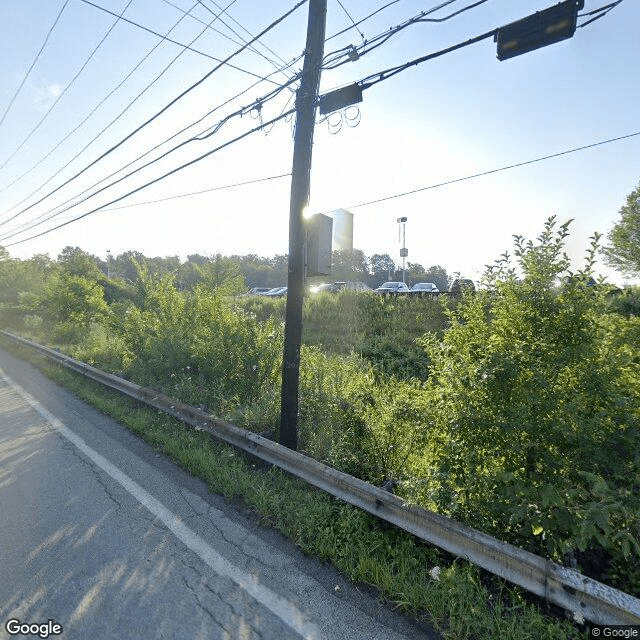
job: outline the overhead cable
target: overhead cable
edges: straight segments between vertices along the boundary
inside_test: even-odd
[[[512,164],[489,170],[474,174],[461,177],[395,194],[356,204],[348,205],[347,209],[363,207],[433,189],[493,174],[511,169],[528,165],[563,156],[592,148],[638,136],[640,136],[640,131],[596,142],[567,150]]]
[[[483,34],[433,53],[425,55],[403,64],[369,75],[358,82],[362,89],[365,90],[378,83],[388,79],[401,72],[411,67],[433,59],[462,48],[494,36],[498,32],[498,28]]]
[[[430,54],[425,55],[398,66],[374,73],[357,82],[363,91],[382,81],[386,80],[403,71],[411,67],[433,59],[491,37],[495,37],[500,30],[500,26],[490,31],[462,42]],[[610,10],[622,2],[622,0],[618,1],[606,7]],[[467,6],[465,10],[473,7],[487,0],[480,0],[480,2]],[[532,29],[537,28],[532,25]]]
[[[241,116],[254,108],[255,103],[242,108],[220,120],[215,126],[207,128],[207,130],[182,142],[168,150],[159,156],[149,161],[110,183],[81,198],[86,193],[97,185],[94,185],[56,207],[57,211],[50,210],[20,225],[3,237],[3,239],[17,235],[29,229],[36,227],[100,194],[148,167],[156,163],[190,143],[196,141],[202,141],[208,139],[220,130],[228,121],[237,116]],[[261,103],[266,102],[274,97],[285,88],[284,86],[278,90],[274,90],[269,96],[263,98]],[[2,227],[14,218],[10,218],[0,224]]]
[[[280,65],[261,52],[254,46],[250,46],[249,49],[253,52],[260,56],[272,65],[276,69],[280,69]],[[221,18],[218,20],[230,31],[240,39],[242,43],[246,43],[246,40],[237,31]],[[250,32],[241,24],[225,9],[222,13],[225,13],[229,19],[242,29],[253,38],[255,35]],[[258,41],[262,46],[280,60],[283,65],[287,63],[277,54],[263,43]],[[199,4],[207,10],[211,14],[215,15],[213,11],[201,0],[198,0]],[[223,9],[213,0],[212,2],[219,10]]]
[[[215,153],[266,127],[270,126],[276,122],[287,117],[295,112],[295,108],[287,111],[266,122],[262,123],[250,130],[192,160],[177,167],[159,177],[147,182],[123,195],[93,209],[72,219],[57,225],[51,228],[26,238],[2,245],[8,247],[23,243],[50,233],[54,231],[86,217],[117,203],[134,194],[192,165],[197,163]]]
[[[262,41],[258,39],[258,41],[264,48],[278,59],[283,64],[287,64],[285,60],[269,47]],[[248,30],[245,26],[238,22],[232,15],[227,13],[228,17],[238,26],[242,29],[252,38],[254,37],[254,34]],[[216,7],[220,8],[220,5],[214,0],[210,0]]]
[[[109,179],[127,169],[134,164],[162,146],[170,142],[181,134],[195,126],[217,111],[257,86],[260,82],[260,80],[210,110],[203,116],[172,135],[103,178],[99,180],[71,198],[59,204],[56,208],[63,207],[68,204],[77,199]],[[259,103],[264,104],[282,90],[298,80],[298,75],[283,86],[258,99]],[[189,140],[194,140],[203,135],[210,130],[210,126],[196,136],[192,136]],[[29,223],[40,219],[48,214],[52,211],[50,210],[30,220]],[[240,115],[250,109],[251,105],[236,112],[236,115]],[[14,219],[17,214],[0,223],[0,227]],[[180,145],[171,150],[176,150]]]
[[[181,134],[198,124],[217,111],[253,88],[260,82],[257,82],[209,111],[203,116],[135,158],[85,189],[71,198],[61,203],[56,208],[62,207],[80,198],[88,192],[118,174],[124,171],[134,164],[141,160],[160,147],[170,142]],[[148,162],[126,176],[113,182],[108,186],[112,186],[131,175],[184,146],[188,142],[200,140],[213,128],[217,130],[233,116],[241,116],[251,110],[257,103],[264,104],[274,97],[281,91],[298,80],[298,75],[292,80],[259,99],[255,102],[236,111],[214,125],[209,127],[185,141],[175,146],[155,160]],[[2,226],[17,216],[13,216],[0,224]],[[29,221],[39,220],[42,215]],[[100,193],[96,191],[93,195]]]
[[[74,133],[119,89],[164,41],[164,38],[159,40],[137,63],[114,88],[96,104],[92,110],[86,115],[82,121],[71,130],[37,162],[15,179],[0,189],[1,192],[6,190],[21,180],[35,169],[55,151]],[[11,211],[29,198],[42,188],[62,170],[82,153],[87,147],[85,146],[72,160],[65,165],[48,180],[37,188],[22,200],[8,210]],[[166,33],[165,36],[175,29],[186,16],[192,10],[199,4],[196,2],[189,11],[182,15]],[[94,138],[89,144],[90,144],[96,139]]]
[[[613,9],[619,5],[624,0],[618,0],[616,1],[604,6],[594,10],[580,14],[579,13],[579,17],[591,16],[593,15],[596,16],[578,25],[577,24],[577,28],[581,28],[586,26],[599,19],[605,16]]]
[[[341,0],[337,0],[337,1],[339,5],[350,20],[354,28],[357,30],[361,37],[364,42],[365,38],[365,37],[361,30],[358,27],[355,22],[353,18],[342,2]]]
[[[24,85],[27,79],[38,60],[59,20],[68,4],[69,0],[66,0],[58,13],[56,18],[53,24],[50,28],[41,47],[22,80],[18,88],[14,94],[0,119],[0,126],[2,125],[7,115]]]
[[[97,52],[123,17],[124,14],[134,0],[128,0],[127,4],[119,15],[116,15],[116,19],[111,25],[105,34],[92,51],[77,72],[58,95],[54,101],[29,133],[0,166],[0,171],[4,168],[40,127],[62,98],[73,85],[77,79],[82,73]]]
[[[323,69],[334,69],[351,61],[355,60],[385,44],[391,38],[410,26],[423,22],[430,22],[439,23],[447,21],[488,1],[489,0],[479,0],[441,18],[429,18],[429,16],[455,1],[456,0],[450,0],[424,11],[419,14],[392,28],[385,31],[357,46],[351,45],[325,55]]]
[[[172,39],[162,35],[154,30],[123,17],[122,20],[130,24],[150,33],[182,48],[198,54],[219,63],[227,64],[229,67],[255,77],[260,77],[254,73],[246,69],[239,67],[228,62],[228,59],[224,61],[214,56]],[[112,15],[118,15],[107,9],[88,0],[80,0],[83,2]]]
[[[294,7],[274,21],[259,33],[254,39],[231,54],[189,87],[183,91],[160,110],[153,115],[122,139],[70,178],[38,200],[20,211],[9,219],[12,219],[31,209],[73,181],[110,154],[159,117],[185,96],[201,84],[227,63],[231,59],[246,49],[248,45],[252,43],[274,28],[301,6],[307,2],[307,0],[299,0]]]
[[[325,39],[325,43],[355,28],[357,29],[358,26],[384,10],[389,7],[396,4],[402,0],[392,0],[365,17],[361,19],[352,25],[341,30],[333,34]]]
[[[291,172],[276,175],[264,177],[236,183],[215,187],[197,191],[179,194],[158,199],[114,207],[103,209],[103,211],[112,211],[152,204],[156,204],[162,202],[209,193],[217,191],[235,188],[242,186],[279,179],[291,176]]]

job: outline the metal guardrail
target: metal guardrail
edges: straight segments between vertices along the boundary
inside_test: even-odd
[[[399,497],[251,432],[246,431],[160,393],[99,370],[56,351],[2,330],[1,333],[19,343],[36,350],[50,359],[85,376],[172,416],[269,463],[273,464],[336,497],[362,509],[420,538],[485,569],[594,623],[603,625],[626,624],[640,624],[640,600],[585,576],[577,571],[562,566],[430,511],[408,505]]]

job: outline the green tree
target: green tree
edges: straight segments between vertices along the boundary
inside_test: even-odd
[[[102,279],[103,273],[101,266],[101,260],[77,247],[66,246],[57,258],[57,262],[65,273],[75,276],[86,278],[92,281],[98,281]]]
[[[370,272],[370,276],[368,284],[374,288],[380,286],[381,283],[388,280],[394,276],[396,270],[396,266],[392,258],[387,254],[374,254],[369,258]]]
[[[223,291],[228,294],[236,294],[246,291],[246,282],[237,263],[233,260],[218,254],[201,267],[197,267],[202,275],[202,281],[207,288]]]
[[[96,282],[85,277],[66,272],[54,273],[45,286],[39,304],[39,309],[43,316],[54,324],[54,337],[64,342],[73,342],[95,322],[99,322],[108,316],[109,310],[104,295],[104,289]]]
[[[427,268],[425,275],[425,281],[434,283],[440,291],[446,291],[448,288],[449,277],[445,268],[439,265],[435,265]]]
[[[111,275],[119,277],[130,283],[136,283],[139,273],[139,266],[147,264],[147,259],[142,253],[135,251],[128,251],[116,256],[113,260],[113,271]]]
[[[640,276],[640,183],[637,188],[628,195],[625,203],[619,211],[620,217],[607,236],[609,244],[602,249],[605,261],[608,265],[629,276]]]
[[[516,236],[515,266],[507,253],[484,274],[488,290],[466,297],[450,311],[450,325],[442,339],[430,334],[421,340],[432,363],[428,385],[434,411],[430,418],[426,468],[431,492],[427,500],[452,516],[561,559],[563,554],[599,547],[622,556],[640,552],[640,524],[637,500],[629,489],[629,480],[640,474],[640,414],[639,407],[640,377],[636,344],[640,327],[636,318],[628,320],[607,311],[606,291],[588,284],[598,245],[594,238],[584,270],[572,275],[564,248],[569,222],[556,229],[553,217],[535,243]]]
[[[368,267],[366,258],[363,252],[357,248],[353,250],[334,250],[332,253],[332,263],[330,280],[337,281],[364,281],[368,273]]]
[[[26,312],[32,311],[33,304],[29,305],[26,301],[31,301],[41,293],[43,285],[47,278],[50,271],[51,263],[48,256],[38,255],[28,260],[11,259],[7,251],[0,246],[0,303],[16,306],[18,305]]]
[[[256,287],[273,287],[286,284],[286,273],[283,280],[275,270],[270,259],[253,254],[243,255],[232,255],[229,259],[235,262],[246,281],[249,288]]]
[[[422,265],[418,263],[407,262],[406,269],[406,283],[410,286],[418,282],[424,282],[428,281],[426,275],[426,271]]]

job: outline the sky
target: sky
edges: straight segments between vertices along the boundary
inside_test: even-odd
[[[282,88],[302,67],[308,9],[305,2],[248,48],[244,44],[294,8],[296,1],[183,0],[1,0],[0,5],[0,243],[16,259],[46,253],[55,258],[65,246],[77,246],[102,258],[134,249],[148,256],[257,254],[266,257],[287,252],[294,118],[290,116],[232,143],[234,139],[295,107],[295,83]],[[354,246],[368,254],[389,253],[400,265],[397,218],[405,215],[408,260],[478,280],[486,267],[512,248],[515,233],[535,240],[552,214],[560,224],[572,218],[567,248],[575,269],[581,267],[593,232],[606,234],[617,220],[626,197],[640,182],[639,98],[637,28],[640,23],[640,2],[624,0],[603,17],[577,30],[572,38],[502,62],[496,58],[496,44],[489,38],[409,68],[364,90],[363,102],[316,121],[309,211],[328,212],[342,207],[354,213]],[[328,0],[325,60],[345,60],[348,45],[361,48],[360,58],[322,72],[321,94],[485,33],[556,4],[548,0]],[[415,22],[375,48],[365,44],[422,13],[439,20],[468,7],[467,11],[438,22]],[[596,271],[617,284],[632,282],[598,262]],[[603,0],[586,0],[582,15],[610,3]],[[630,137],[570,153],[564,152],[625,136]],[[529,164],[501,171],[493,170],[521,163]],[[225,65],[218,63],[245,47]]]

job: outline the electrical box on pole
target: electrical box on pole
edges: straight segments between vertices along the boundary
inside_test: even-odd
[[[333,220],[331,217],[321,214],[314,214],[307,222],[307,251],[306,270],[307,276],[326,275],[330,275],[331,271],[332,255],[332,240]]]
[[[319,96],[319,102],[320,114],[324,115],[346,107],[363,101],[363,94],[362,89],[359,84],[355,83]]]
[[[495,36],[497,44],[497,58],[502,61],[572,37],[576,31],[578,11],[584,7],[584,0],[565,0],[565,1],[520,20],[499,28]]]

